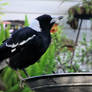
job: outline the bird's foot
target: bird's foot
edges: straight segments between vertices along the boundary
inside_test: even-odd
[[[24,79],[20,79],[19,86],[20,88],[24,88],[25,84],[25,80]]]
[[[17,70],[16,72],[20,81],[19,83],[19,87],[22,88],[24,88],[25,83],[25,79],[21,76],[19,71]]]
[[[16,72],[20,81],[19,83],[19,87],[22,88],[24,88],[25,84],[25,80],[26,78],[23,78],[18,70]],[[26,74],[27,78],[30,78],[30,77],[27,73],[25,69],[23,69],[24,73]]]
[[[19,83],[19,87],[22,88],[24,88],[25,84],[25,80],[30,78],[30,76],[26,78],[21,78]]]

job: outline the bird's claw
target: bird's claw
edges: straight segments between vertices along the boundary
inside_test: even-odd
[[[25,84],[25,80],[23,79],[21,79],[19,85],[20,88],[24,88]]]

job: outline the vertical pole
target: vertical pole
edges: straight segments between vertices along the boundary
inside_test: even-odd
[[[81,30],[82,20],[81,18],[80,25],[79,26],[77,35],[75,43],[77,45],[79,37],[80,32]]]
[[[81,18],[80,23],[78,29],[77,37],[76,37],[74,50],[72,54],[71,60],[70,64],[72,64],[73,58],[75,54],[75,49],[78,42],[79,37],[81,29],[82,22],[83,20]]]

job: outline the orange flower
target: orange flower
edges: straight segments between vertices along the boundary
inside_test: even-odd
[[[58,24],[54,24],[50,31],[52,33],[53,33],[57,32],[58,28]]]

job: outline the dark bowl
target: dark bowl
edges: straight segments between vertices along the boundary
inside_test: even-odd
[[[66,73],[64,74],[56,74],[46,75],[31,77],[27,79],[25,79],[25,81],[30,88],[36,92],[92,92],[92,73],[72,73],[66,74]]]

